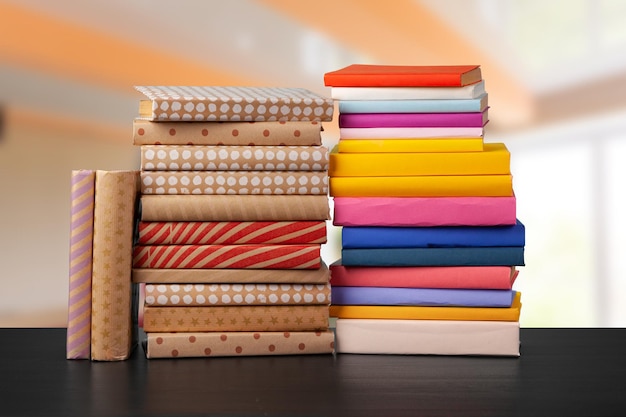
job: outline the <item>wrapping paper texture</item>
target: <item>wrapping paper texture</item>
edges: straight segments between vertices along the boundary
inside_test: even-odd
[[[331,87],[331,97],[336,100],[435,100],[448,99],[452,100],[461,99],[475,99],[486,93],[485,84],[484,80],[477,83],[461,87]]]
[[[321,305],[308,305],[306,306],[246,306],[226,307],[222,306],[200,307],[144,307],[144,331],[148,333],[153,332],[186,332],[261,331],[315,331],[328,329],[329,307]]]
[[[332,287],[332,305],[360,305],[397,306],[401,305],[410,306],[439,306],[446,307],[450,306],[467,307],[511,307],[514,292],[510,290],[451,289],[372,287]]]
[[[474,99],[409,100],[339,100],[339,114],[364,113],[437,113],[460,112],[481,112],[487,108],[488,102],[488,96],[486,93]]]
[[[188,333],[147,333],[146,354],[148,358],[201,357],[240,356],[296,355],[311,354],[326,354],[334,352],[334,333],[330,330],[312,332],[228,332]]]
[[[484,142],[482,137],[469,137],[467,138],[440,138],[430,139],[426,138],[420,139],[340,139],[336,147],[340,153],[391,153],[414,152],[478,152],[484,150]]]
[[[426,320],[396,320],[338,319],[336,323],[336,349],[338,353],[418,355],[460,355],[519,356],[520,342],[519,322]]]
[[[342,227],[342,248],[400,248],[423,247],[482,247],[505,246],[525,246],[525,226],[518,220],[515,225],[497,226],[449,226],[413,227]]]
[[[326,221],[298,221],[288,222],[283,222],[139,222],[137,232],[137,245],[179,245],[202,244],[321,244],[327,241]]]
[[[145,171],[157,170],[190,171],[214,170],[229,171],[324,171],[328,169],[328,148],[321,146],[198,146],[155,145],[141,146],[141,168]]]
[[[330,265],[331,275],[330,282],[333,287],[348,286],[358,286],[412,288],[446,288],[469,289],[488,289],[511,290],[518,273],[515,267],[501,266],[449,266],[429,267],[425,266],[419,267],[373,267],[343,266],[339,260]]]
[[[70,245],[69,287],[67,337],[66,352],[66,359],[90,359],[91,327],[91,309],[93,242],[95,178],[95,171],[85,170],[76,170],[71,172],[71,196]]]
[[[482,76],[480,66],[470,65],[427,66],[353,64],[346,67],[333,71],[324,74],[324,82],[326,86],[344,86],[349,87],[358,86],[393,87],[397,86],[420,87],[457,87],[472,84],[482,80]]]
[[[394,128],[427,127],[483,127],[488,121],[488,109],[481,112],[451,113],[362,113],[340,114],[339,119],[339,128],[381,128],[385,127]]]
[[[482,197],[468,196],[466,197],[417,197],[409,198],[369,197],[334,197],[334,225],[347,226],[465,226],[511,225],[516,223],[516,196],[498,197]]]
[[[146,221],[288,221],[329,220],[329,206],[328,197],[324,195],[221,195],[154,195],[141,197],[141,220]]]
[[[503,307],[499,308],[489,307],[443,307],[421,306],[348,306],[330,305],[330,316],[342,319],[387,319],[410,320],[448,320],[471,321],[511,321],[518,322],[521,308],[521,293],[516,292],[511,307]]]
[[[340,128],[339,133],[340,139],[344,140],[355,139],[406,139],[429,138],[447,138],[470,137],[484,137],[484,127],[374,127],[370,128]]]
[[[133,256],[133,268],[153,268],[184,269],[227,268],[242,269],[251,268],[258,269],[262,268],[271,269],[317,269],[321,266],[320,245],[150,245],[148,246],[135,246]]]
[[[330,154],[330,168],[327,174],[333,177],[341,177],[364,176],[368,177],[385,176],[457,175],[487,175],[510,174],[510,153],[503,143],[486,143],[482,152],[462,152],[382,153],[340,153],[337,146]]]
[[[331,290],[329,283],[323,284],[229,284],[145,284],[145,305],[152,306],[213,306],[262,305],[330,305]]]
[[[334,197],[502,197],[513,196],[513,186],[512,175],[502,174],[504,175],[443,175],[367,177],[329,177],[329,194]]]
[[[272,269],[163,269],[133,268],[132,277],[134,283],[177,283],[192,284],[197,283],[201,284],[206,283],[280,283],[319,284],[328,282],[330,278],[328,268],[323,262],[319,269],[284,269],[280,270]]]
[[[146,195],[154,194],[159,195],[167,194],[174,195],[228,195],[238,194],[245,195],[326,195],[328,191],[328,178],[325,171],[200,171],[156,172],[141,172],[141,194]]]
[[[334,109],[332,99],[321,96],[311,91],[301,88],[264,87],[214,86],[136,86],[137,91],[141,92],[152,102],[151,111],[141,117],[148,120],[201,121],[331,121]]]
[[[265,146],[291,145],[296,146],[320,146],[322,125],[318,122],[251,122],[247,123],[235,122],[174,122],[160,123],[143,120],[135,119],[133,123],[133,145],[219,145],[248,146],[252,145]]]
[[[94,218],[93,258],[92,290],[91,360],[110,361],[128,359],[133,347],[132,302],[132,291],[131,276],[134,212],[134,207],[137,190],[138,173],[134,171],[96,171]]]
[[[403,248],[381,249],[342,249],[342,264],[346,266],[476,266],[524,266],[524,247],[447,247],[445,248]]]

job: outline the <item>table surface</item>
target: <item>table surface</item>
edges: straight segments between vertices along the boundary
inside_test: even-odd
[[[65,329],[0,329],[0,416],[185,416],[189,415],[276,416],[510,416],[626,416],[626,329],[521,329],[521,358],[366,355],[322,355],[300,356],[178,359],[146,359],[140,346],[129,361],[104,363],[65,360]]]

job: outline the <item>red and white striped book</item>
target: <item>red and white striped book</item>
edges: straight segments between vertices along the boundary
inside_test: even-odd
[[[133,261],[133,268],[168,268],[179,269],[228,268],[259,269],[317,269],[321,267],[320,245],[163,245],[143,246],[139,245],[134,248]]]

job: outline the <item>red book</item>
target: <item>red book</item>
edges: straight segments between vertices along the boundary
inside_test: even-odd
[[[340,70],[329,72],[324,75],[324,82],[326,86],[335,87],[460,87],[478,82],[482,80],[481,70],[479,65],[437,66],[405,66],[353,64]]]

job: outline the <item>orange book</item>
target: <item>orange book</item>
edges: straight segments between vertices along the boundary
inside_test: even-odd
[[[337,87],[460,87],[476,83],[482,80],[480,65],[432,66],[405,66],[383,65],[370,65],[354,64],[342,69],[326,73],[324,77],[325,86]]]

